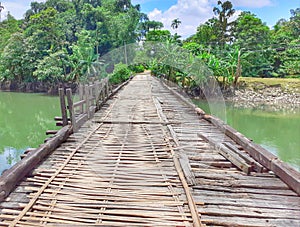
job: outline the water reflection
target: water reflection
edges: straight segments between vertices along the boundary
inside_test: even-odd
[[[228,103],[227,104],[226,108],[227,114],[227,123],[251,139],[279,157],[283,161],[287,162],[300,171],[300,109],[287,109],[278,109],[266,106],[262,106],[254,108],[245,108]],[[208,104],[200,100],[194,102],[207,112],[209,112]]]
[[[20,160],[20,157],[24,152],[27,148],[26,149],[22,149],[18,150],[14,148],[10,147],[5,147],[2,154],[0,154],[0,172],[1,174],[4,170],[9,169],[9,168]]]
[[[30,147],[38,147],[46,137],[45,132],[50,129],[56,129],[53,118],[59,114],[59,101],[57,97],[52,97],[39,94],[30,94],[6,92],[0,92],[0,172],[9,167],[19,160],[19,156],[24,152],[24,150]]]

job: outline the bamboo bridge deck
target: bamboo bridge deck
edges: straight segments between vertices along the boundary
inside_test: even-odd
[[[259,163],[260,156],[253,159],[248,155],[255,145],[246,147],[229,136],[207,117],[198,115],[190,105],[159,80],[145,74],[135,77],[106,103],[99,111],[76,132],[70,136],[17,184],[15,188],[0,204],[0,226],[75,226],[82,225],[93,226],[97,225],[112,226],[300,226],[299,172],[288,169],[295,179],[292,183],[293,189],[276,176],[273,169],[279,168],[273,159],[268,163]],[[272,171],[266,168],[269,164]]]

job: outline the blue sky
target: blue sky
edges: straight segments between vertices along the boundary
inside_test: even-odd
[[[132,0],[132,4],[140,4],[143,12],[147,13],[150,18],[151,19],[160,21],[164,23],[166,29],[169,29],[173,32],[170,26],[172,19],[179,18],[182,22],[177,32],[184,37],[187,37],[195,33],[197,26],[213,16],[212,9],[216,4],[218,0]],[[290,16],[290,9],[300,8],[300,0],[231,0],[237,12],[236,16],[242,11],[251,11],[264,21],[270,27],[274,26],[277,21],[282,18],[288,19]],[[31,0],[0,0],[5,8],[1,15],[3,19],[9,10],[14,17],[21,19],[28,8],[29,9]],[[40,2],[44,0],[36,0]]]

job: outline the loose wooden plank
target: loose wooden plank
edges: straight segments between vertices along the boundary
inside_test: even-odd
[[[233,152],[229,149],[223,144],[216,141],[215,141],[207,136],[202,134],[198,134],[199,136],[211,144],[216,149],[217,149],[219,153],[231,162],[238,168],[242,170],[244,172],[248,174],[250,173],[251,169],[251,165],[250,165],[242,158],[234,152]]]

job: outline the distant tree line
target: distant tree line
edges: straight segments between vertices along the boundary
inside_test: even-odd
[[[195,73],[184,72],[173,65],[160,64],[160,60],[168,58],[170,62],[180,65],[187,65],[195,69],[203,63],[208,67],[216,78],[226,86],[235,84],[239,76],[266,77],[300,77],[300,8],[291,11],[290,20],[280,19],[272,30],[251,12],[242,12],[235,21],[231,20],[235,12],[231,1],[219,2],[213,9],[214,17],[199,25],[195,34],[183,41],[177,33],[177,29],[182,25],[179,17],[172,21],[171,27],[176,30],[173,36],[169,30],[164,30],[162,22],[150,21],[146,14],[141,12],[140,5],[132,5],[131,0],[49,0],[45,2],[33,2],[22,20],[16,20],[9,14],[0,24],[0,81],[11,80],[19,82],[31,82],[38,81],[54,83],[61,82],[77,82],[84,79],[86,75],[99,73],[100,63],[99,58],[112,50],[130,43],[136,43],[140,41],[151,41],[165,43],[164,49],[160,53],[160,58],[155,58],[152,62],[135,67],[140,71],[145,67],[150,69],[156,74],[162,74],[184,86],[197,86],[203,75],[195,75]],[[145,52],[150,53],[152,46],[143,48]],[[113,71],[111,67],[105,66],[106,72]],[[189,56],[182,52],[180,48],[186,50]],[[142,54],[138,54],[136,58],[142,59]],[[123,66],[119,64],[118,68],[125,70]],[[182,53],[181,59],[178,53]],[[187,64],[189,60],[192,64]]]
[[[195,58],[200,60],[205,63],[212,72],[216,79],[225,87],[236,85],[237,81],[240,76],[251,77],[293,77],[300,78],[300,8],[291,11],[291,16],[289,20],[281,19],[277,22],[273,29],[270,29],[264,22],[251,12],[242,12],[235,21],[231,19],[235,12],[230,1],[222,2],[218,0],[218,5],[213,8],[214,17],[199,25],[196,33],[185,40],[181,41],[177,33],[172,36],[168,30],[162,30],[150,31],[145,38],[150,41],[159,41],[177,43],[183,48],[189,51]],[[173,68],[171,72],[167,69],[168,67],[160,65],[159,61],[154,66],[154,72],[158,74],[164,74],[170,79],[177,82],[183,86],[191,87],[198,86],[197,82],[201,76],[182,72]],[[178,49],[172,48],[166,53],[169,57],[174,55],[174,62],[181,62],[190,66],[193,61],[187,64],[187,55],[184,59],[177,55]],[[181,23],[177,17],[172,23],[172,27],[176,30]]]
[[[142,38],[149,29],[160,29],[162,26],[162,22],[150,21],[145,13],[141,13],[139,5],[133,6],[130,0],[49,0],[45,2],[32,2],[31,7],[25,14],[24,19],[18,21],[8,13],[7,19],[0,23],[0,81],[9,80],[13,80],[19,82],[31,82],[35,81],[56,82],[61,82],[68,81],[75,82],[81,80],[88,73],[97,73],[95,69],[98,59],[113,49],[120,47],[127,43],[132,43]]]

